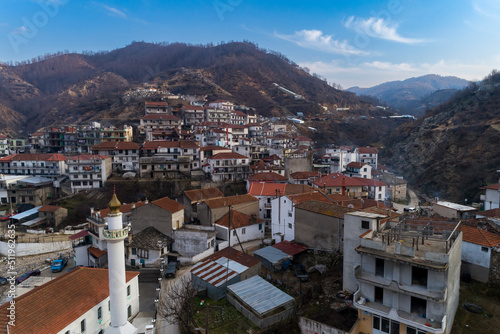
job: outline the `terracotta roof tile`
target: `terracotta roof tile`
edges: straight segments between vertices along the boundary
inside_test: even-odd
[[[288,241],[282,241],[271,246],[275,248],[276,248],[289,255],[293,256],[297,254],[301,253],[309,249],[305,246],[296,243],[292,243]]]
[[[37,210],[40,212],[55,212],[60,209],[62,209],[63,208],[59,206],[47,205],[43,205],[42,207]]]
[[[261,262],[259,258],[246,254],[231,247],[227,247],[222,250],[206,258],[206,260],[215,261],[221,257],[225,257],[238,263],[250,268],[257,264]]]
[[[154,102],[146,101],[146,106],[167,106],[167,103],[165,102]]]
[[[180,118],[173,115],[167,114],[149,114],[140,118],[143,120],[171,120],[178,121],[182,120]]]
[[[344,219],[344,214],[355,211],[354,209],[328,203],[321,202],[313,200],[296,205],[296,208],[317,213],[334,217]]]
[[[227,227],[229,226],[229,216],[231,216],[231,229],[239,228],[243,227],[257,224],[265,222],[264,220],[257,217],[253,217],[234,210],[227,213],[219,219],[214,223],[222,226]]]
[[[41,153],[37,154],[15,154],[5,157],[4,156],[5,161],[66,161],[66,157],[64,155],[60,154],[52,154],[48,153],[46,154]]]
[[[220,190],[214,187],[209,188],[199,189],[184,191],[185,195],[193,202],[210,199],[215,198],[223,197],[224,195]]]
[[[15,326],[9,326],[9,334],[20,334],[33,333],[35,329],[37,334],[47,334],[58,333],[109,296],[109,278],[107,269],[77,267],[77,268],[54,279],[16,298],[15,297],[16,319]],[[0,333],[7,333],[7,318],[9,302],[0,306]],[[140,273],[137,272],[126,272],[126,281],[129,282]]]
[[[500,183],[497,183],[490,185],[480,188],[480,189],[484,189],[499,190],[500,188]]]
[[[285,177],[277,173],[273,172],[261,172],[263,173],[258,173],[250,176],[248,177],[248,181],[253,181],[257,182],[262,181],[287,181],[289,180]]]
[[[319,177],[319,172],[317,171],[313,171],[311,172],[295,172],[290,174],[290,177],[297,180],[301,180],[310,178],[314,178]]]
[[[299,184],[270,183],[256,182],[251,182],[248,194],[255,196],[276,196],[280,195],[282,196],[296,194],[314,192],[314,190],[311,186]]]
[[[205,202],[211,209],[223,207],[231,205],[236,205],[244,203],[254,202],[259,201],[257,198],[249,194],[245,194],[241,195],[238,195],[218,198],[206,200]]]
[[[362,154],[377,154],[377,149],[373,147],[360,147],[356,149],[358,150],[357,151]]]
[[[200,148],[200,151],[209,151],[220,150],[224,150],[231,151],[231,149],[226,147],[218,146],[214,145],[211,145],[207,146]]]
[[[135,205],[136,208],[141,206],[146,205],[146,203],[142,201],[139,202],[126,204],[122,204],[120,207],[120,212],[126,214],[124,213],[128,213],[132,211],[132,207]],[[105,218],[108,214],[110,210],[109,208],[107,208],[100,210],[99,213],[102,218]]]
[[[211,157],[208,158],[211,160],[218,160],[237,159],[249,159],[249,157],[239,154],[240,153],[231,152],[225,153],[227,152],[221,152],[223,153],[219,153]]]
[[[167,197],[165,197],[151,202],[151,204],[153,204],[163,209],[173,213],[177,212],[184,209],[183,205]]]
[[[180,141],[149,141],[145,142],[142,148],[142,150],[152,150],[160,148],[176,148],[174,147],[182,148],[195,149],[200,147],[196,144],[196,142],[188,140],[182,140]]]
[[[461,229],[463,236],[463,241],[472,243],[480,245],[486,247],[492,248],[500,246],[500,235],[486,231],[476,228],[467,226],[462,224]]]
[[[129,150],[138,149],[140,148],[140,144],[132,142],[109,141],[108,141],[107,142],[103,142],[99,144],[92,147],[92,150]]]
[[[87,250],[90,254],[96,258],[99,258],[107,254],[107,252],[106,250],[102,250],[96,247],[89,247]]]

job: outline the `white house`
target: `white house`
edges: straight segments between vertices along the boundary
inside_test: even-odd
[[[374,169],[376,169],[378,164],[378,153],[376,148],[372,147],[360,147],[355,150],[355,151],[357,155],[357,160],[358,162],[370,164]]]
[[[126,261],[130,266],[151,267],[159,268],[161,264],[161,260],[171,249],[173,243],[173,239],[159,231],[155,227],[150,226],[132,236],[131,240],[126,245]]]
[[[462,247],[462,273],[469,273],[473,279],[483,282],[487,282],[489,277],[492,255],[493,252],[500,252],[500,235],[486,231],[473,227],[462,225],[463,240]]]
[[[111,157],[99,155],[79,155],[77,156],[68,157],[67,163],[71,189],[73,193],[88,189],[95,189],[103,187],[103,186],[112,173],[112,162]]]
[[[248,241],[260,239],[264,239],[264,221],[257,217],[244,214],[234,210],[230,210],[229,212],[215,222],[215,225],[217,233],[217,238],[227,241],[229,240],[230,246],[238,245],[238,243],[242,243]],[[229,227],[231,232],[229,237],[228,233]]]
[[[205,169],[206,172],[211,173],[212,181],[237,180],[243,180],[247,178],[250,173],[250,158],[247,156],[232,152],[228,153],[219,153],[213,156],[208,158],[209,165]]]
[[[346,169],[343,173],[348,176],[351,177],[357,177],[369,179],[372,179],[372,171],[373,167],[370,165],[366,163],[356,162],[349,162]]]
[[[481,195],[481,200],[485,201],[484,202],[484,206],[485,210],[500,208],[500,183],[496,183],[488,186],[482,187],[481,189],[485,190],[485,195]]]
[[[15,298],[15,322],[10,324],[8,316],[11,302],[7,302],[0,307],[0,326],[11,334],[40,333],[103,333],[110,325],[111,320],[108,269],[77,267],[71,271],[54,279],[47,283],[35,288],[31,292]],[[138,272],[125,272],[127,290],[126,304],[121,306],[127,310],[127,316],[129,320],[139,313],[139,297]]]

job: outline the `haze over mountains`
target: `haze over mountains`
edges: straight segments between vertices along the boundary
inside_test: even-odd
[[[397,109],[400,114],[406,114],[413,115],[418,117],[423,115],[425,111],[434,108],[450,99],[457,91],[462,89],[469,85],[469,81],[452,76],[445,77],[433,74],[411,78],[401,81],[394,81],[388,82],[369,88],[352,87],[346,90],[361,95],[367,95],[378,99],[389,106]]]

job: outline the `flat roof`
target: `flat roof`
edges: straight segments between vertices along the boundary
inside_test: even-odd
[[[260,316],[272,311],[286,304],[294,301],[294,298],[279,289],[259,276],[253,276],[253,277],[232,285],[227,288],[230,291]]]
[[[40,206],[33,208],[23,212],[11,217],[13,219],[19,220],[27,217],[34,214],[38,213],[38,209],[39,209],[43,206]]]
[[[474,211],[478,209],[476,208],[459,204],[450,202],[442,201],[438,201],[433,204],[445,207],[458,211]]]
[[[358,217],[372,218],[376,219],[377,218],[386,218],[389,216],[385,215],[378,214],[367,212],[358,211],[356,212],[346,213],[347,215],[360,216]]]
[[[290,258],[292,257],[279,249],[271,246],[268,246],[261,249],[254,251],[253,255],[257,255],[267,260],[272,263],[276,263],[285,258]]]
[[[23,226],[33,226],[40,225],[38,224],[45,220],[45,217],[40,217],[28,221],[21,224]]]

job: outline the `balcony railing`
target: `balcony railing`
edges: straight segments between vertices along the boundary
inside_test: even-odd
[[[116,240],[123,239],[127,237],[129,232],[129,227],[126,227],[119,230],[112,230],[104,229],[103,231],[103,235],[105,239],[112,240]]]

